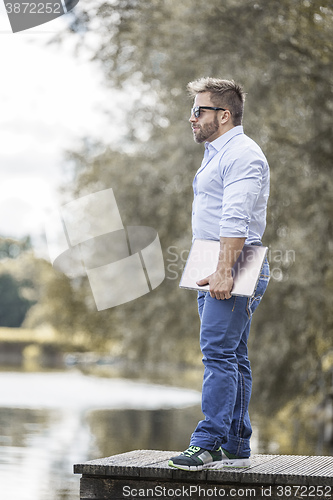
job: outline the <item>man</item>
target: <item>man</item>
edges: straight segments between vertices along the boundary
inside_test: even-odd
[[[193,238],[220,240],[219,262],[216,271],[211,275],[199,281],[197,285],[209,284],[209,292],[198,292],[198,308],[201,322],[200,343],[205,367],[202,392],[202,409],[205,419],[199,422],[191,437],[189,448],[178,456],[170,458],[169,466],[185,470],[200,470],[205,467],[246,467],[250,465],[250,438],[252,432],[248,409],[251,394],[252,378],[247,346],[252,316],[264,293],[269,279],[269,268],[267,259],[264,264],[254,296],[250,298],[231,296],[233,283],[232,268],[245,244],[260,244],[266,225],[266,212],[269,193],[269,168],[266,158],[257,144],[244,134],[242,124],[245,95],[241,86],[232,81],[209,78],[202,78],[188,84],[188,89],[194,100],[190,118],[194,139],[197,143],[205,143],[205,157],[193,181],[194,198],[192,213]]]

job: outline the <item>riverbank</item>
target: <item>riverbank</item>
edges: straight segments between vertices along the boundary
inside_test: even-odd
[[[45,368],[64,367],[64,358],[66,351],[79,350],[84,350],[84,345],[81,339],[74,337],[71,339],[65,339],[54,330],[48,327],[36,329],[14,328],[0,327],[0,366],[9,367],[21,368],[27,371],[33,371]]]
[[[152,380],[157,383],[166,384],[190,389],[201,390],[203,365],[199,362],[196,366],[189,366],[183,362],[176,363],[147,361],[143,363],[112,354],[112,341],[105,342],[105,351],[95,352],[85,335],[76,334],[70,337],[62,335],[53,329],[47,327],[38,329],[10,328],[0,327],[0,368],[5,369],[17,369],[27,372],[37,372],[45,370],[76,368],[87,375],[111,378],[120,377],[129,379]]]

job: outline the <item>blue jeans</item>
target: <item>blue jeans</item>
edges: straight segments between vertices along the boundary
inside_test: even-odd
[[[252,315],[259,304],[268,284],[269,278],[269,265],[266,259],[254,294],[252,298],[233,296],[227,300],[219,300],[212,298],[208,292],[198,292],[198,309],[201,322],[200,343],[205,368],[204,373],[202,392],[202,409],[205,419],[199,422],[191,437],[191,445],[199,446],[209,450],[214,450],[222,445],[225,450],[240,457],[249,457],[251,452],[250,445],[250,439],[252,432],[248,409],[252,387],[252,377],[247,345],[251,325]]]

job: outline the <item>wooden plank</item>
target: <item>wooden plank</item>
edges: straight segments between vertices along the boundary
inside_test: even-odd
[[[326,457],[310,456],[305,460],[285,469],[282,474],[277,474],[275,478],[277,482],[283,479],[289,484],[300,484],[324,486],[332,483],[333,457]]]
[[[88,478],[81,478],[81,491],[80,500],[119,500],[139,498],[154,500],[161,498],[173,499],[178,498],[190,498],[193,500],[204,500],[220,498],[250,498],[259,499],[268,498],[271,500],[286,500],[290,498],[300,499],[309,498],[313,498],[316,500],[332,500],[332,486],[326,487],[318,486],[290,485],[278,484],[274,485],[246,484],[222,484],[210,483],[196,484],[195,477],[191,483],[184,483],[181,481],[154,481],[144,480],[140,481],[127,479],[119,480],[99,477],[94,479]]]
[[[167,452],[151,450],[137,450],[133,451],[87,462],[83,464],[74,464],[74,473],[79,474],[84,474],[100,476],[111,475],[126,475],[124,476],[130,475],[139,476],[141,468],[157,465],[161,462],[165,461],[168,456],[174,452]]]
[[[328,478],[332,478],[333,476],[333,468],[332,464],[328,464],[330,465],[327,465],[321,469],[317,473],[318,476],[324,476]]]
[[[256,466],[250,468],[243,471],[250,474],[254,473],[259,474],[274,474],[282,472],[283,470],[307,459],[307,456],[296,456],[276,455],[270,460],[268,455],[266,460]]]
[[[81,500],[123,500],[126,498],[143,498],[153,500],[162,498],[169,499],[173,499],[178,498],[183,499],[187,498],[205,500],[219,498],[262,498],[262,487],[258,485],[252,485],[248,487],[245,485],[220,485],[213,483],[196,484],[195,475],[192,475],[192,481],[184,483],[183,481],[155,481],[143,480],[139,482],[134,480],[120,480],[108,479],[99,477],[89,481],[90,478],[81,478]]]
[[[133,481],[137,484],[170,484],[170,483],[187,485],[195,483],[197,485],[231,485],[247,486],[251,485],[260,487],[284,485],[305,486],[316,485],[320,487],[329,486],[333,489],[333,457],[318,457],[283,455],[253,455],[251,467],[243,469],[233,469],[225,468],[217,470],[213,469],[205,469],[201,471],[184,471],[168,467],[168,461],[171,456],[178,454],[178,452],[174,452],[154,450],[136,450],[134,451],[75,465],[74,472],[83,475],[82,482],[89,495],[93,495],[94,483],[106,496],[109,488],[117,488],[126,481]],[[96,498],[93,496],[86,496],[85,498]],[[120,480],[116,485],[114,481]],[[95,482],[101,478],[101,482]]]
[[[251,467],[242,469],[236,468],[207,469],[207,480],[217,482],[225,481],[226,482],[233,482],[248,483],[249,481],[248,476],[243,475],[246,473],[247,474],[253,470],[257,470],[258,467],[268,463],[270,461],[278,457],[277,455],[253,455],[251,458]]]
[[[288,474],[307,475],[311,476],[312,475],[318,475],[319,472],[325,468],[331,466],[333,469],[333,457],[327,457],[309,456],[305,460],[292,465],[287,467],[284,471],[284,473]]]

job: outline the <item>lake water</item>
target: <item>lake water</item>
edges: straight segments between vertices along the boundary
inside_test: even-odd
[[[37,373],[0,372],[0,500],[79,500],[79,476],[73,475],[73,464],[136,449],[151,449],[182,450],[188,446],[189,433],[201,417],[200,404],[200,392],[122,379],[109,379],[83,375],[80,371]]]
[[[65,371],[40,373],[0,371],[0,500],[79,500],[79,476],[73,474],[73,464],[138,449],[153,449],[179,451],[187,448],[191,432],[202,417],[200,406],[201,394],[197,391],[125,379],[105,378],[85,375],[75,368]],[[279,448],[276,442],[265,438],[264,427],[256,417],[252,421],[254,431],[251,441],[252,453],[331,454],[330,450],[318,449],[318,433],[311,436],[307,418],[304,426],[300,418],[297,434],[290,432],[285,449]],[[306,447],[303,442],[306,436]]]

